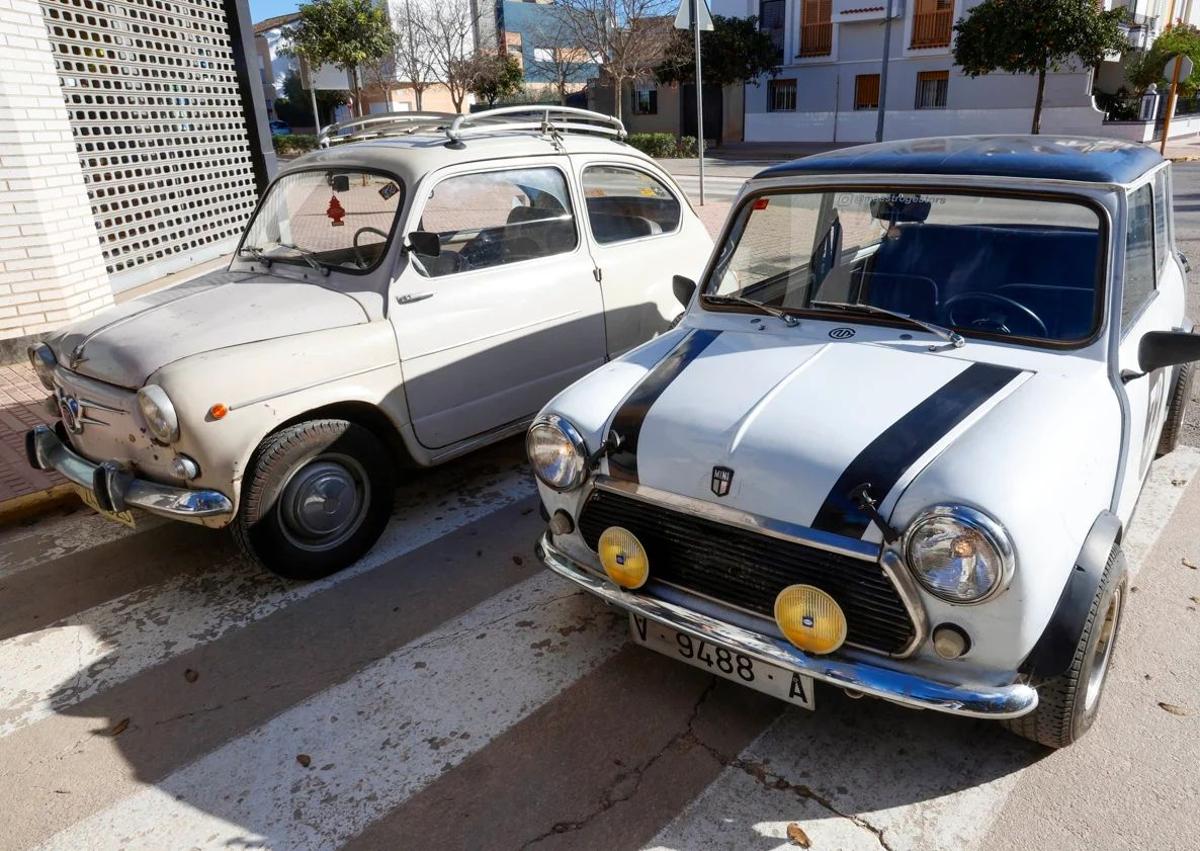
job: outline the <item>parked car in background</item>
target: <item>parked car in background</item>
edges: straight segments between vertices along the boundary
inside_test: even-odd
[[[599,365],[664,331],[683,309],[672,292],[672,274],[700,274],[712,241],[675,182],[650,159],[624,144],[621,122],[587,111],[539,107],[453,116],[405,113],[367,118],[329,129],[324,148],[288,164],[265,193],[227,269],[133,301],[59,332],[29,353],[62,421],[28,433],[30,464],[64,473],[94,508],[130,523],[130,508],[215,527],[230,526],[246,552],[283,576],[312,579],[344,567],[368,550],[388,522],[398,469],[439,463],[522,431],[547,399]]]
[[[276,119],[270,121],[269,124],[270,131],[273,136],[280,136],[291,135],[292,131],[290,126],[287,122]]]
[[[549,568],[630,613],[634,641],[809,709],[815,681],[917,708],[1001,720],[1016,733],[1055,748],[1079,739],[1095,719],[1130,587],[1121,543],[1154,457],[1175,448],[1200,346],[1184,311],[1185,263],[1174,246],[1169,165],[1145,146],[1103,140],[1043,137],[962,137],[865,146],[776,166],[757,175],[740,198],[690,309],[677,328],[604,366],[551,401],[528,432],[527,445],[551,525],[538,547]]]

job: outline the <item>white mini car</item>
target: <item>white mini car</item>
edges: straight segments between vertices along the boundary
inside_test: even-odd
[[[550,526],[538,547],[548,567],[630,613],[634,641],[811,709],[814,680],[918,708],[1003,720],[1015,732],[1055,748],[1077,740],[1094,720],[1129,587],[1120,545],[1153,458],[1175,447],[1200,345],[1184,312],[1184,259],[1173,250],[1169,165],[1146,147],[1104,140],[1036,137],[962,137],[865,146],[770,168],[747,184],[692,305],[679,327],[575,383],[546,407],[526,437]]]
[[[624,143],[621,122],[586,110],[509,108],[467,116],[399,114],[366,118],[336,128],[326,141],[339,143],[288,164],[264,195],[228,269],[131,302],[68,328],[29,352],[61,421],[55,429],[36,428],[26,438],[30,464],[64,473],[93,507],[129,522],[131,508],[212,526],[231,525],[246,551],[282,576],[313,579],[347,565],[372,546],[390,517],[397,466],[431,466],[523,430],[547,399],[593,368],[666,330],[683,310],[672,291],[673,273],[699,274],[713,243],[680,189],[654,161]]]

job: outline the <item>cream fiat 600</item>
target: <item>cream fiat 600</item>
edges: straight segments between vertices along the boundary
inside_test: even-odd
[[[744,190],[688,312],[678,327],[575,383],[546,406],[526,437],[550,526],[538,547],[549,568],[629,613],[635,642],[811,709],[816,682],[914,707],[997,720],[1048,747],[1066,746],[1086,732],[1096,715],[1129,589],[1121,542],[1153,459],[1175,447],[1200,343],[1184,313],[1184,261],[1173,248],[1169,165],[1145,147],[1101,140],[1035,137],[923,139],[851,149],[767,169]]]
[[[372,116],[333,129],[328,148],[297,159],[268,188],[228,269],[134,301],[64,330],[29,352],[60,421],[55,429],[36,428],[26,437],[30,464],[64,473],[92,506],[130,523],[133,509],[233,530],[247,553],[283,576],[313,579],[349,564],[373,545],[391,514],[397,469],[435,464],[521,431],[548,398],[600,364],[667,329],[683,310],[672,291],[673,272],[700,272],[712,241],[675,183],[650,159],[624,143],[621,122],[595,113],[556,108],[508,108],[466,116],[415,114]]]

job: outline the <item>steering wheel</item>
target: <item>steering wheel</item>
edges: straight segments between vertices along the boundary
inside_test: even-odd
[[[1004,313],[999,314],[981,315],[968,322],[959,321],[954,310],[954,306],[968,301],[989,302],[1013,309],[1036,330],[1041,337],[1050,337],[1048,330],[1043,321],[1032,309],[1009,297],[990,292],[972,291],[953,296],[945,301],[943,306],[950,325],[959,327],[966,325],[982,329],[996,330],[1006,334],[1014,334],[1008,325],[1010,317]]]
[[[365,260],[360,251],[359,240],[360,235],[365,232],[369,232],[382,237],[385,242],[388,238],[388,234],[377,228],[369,226],[365,226],[358,229],[354,234],[352,242],[352,247],[356,261],[360,268],[365,268],[369,265]]]

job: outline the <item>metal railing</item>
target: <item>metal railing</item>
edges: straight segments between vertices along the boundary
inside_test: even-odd
[[[441,130],[458,116],[451,113],[425,112],[390,112],[358,117],[323,128],[318,138],[318,142],[321,147],[328,147],[335,144],[357,141],[385,136],[411,135],[423,130]]]
[[[939,9],[928,11],[922,11],[918,7],[913,16],[911,48],[922,48],[945,47],[950,44],[953,21],[953,8]]]
[[[400,112],[376,114],[353,119],[324,128],[318,138],[321,147],[382,137],[401,136],[432,132],[444,134],[452,143],[461,143],[465,138],[501,133],[533,132],[553,138],[568,133],[592,134],[623,140],[627,134],[623,123],[615,117],[583,109],[553,105],[520,105],[497,108],[469,114]]]
[[[802,24],[799,56],[804,57],[829,55],[831,53],[833,28],[832,21]]]

